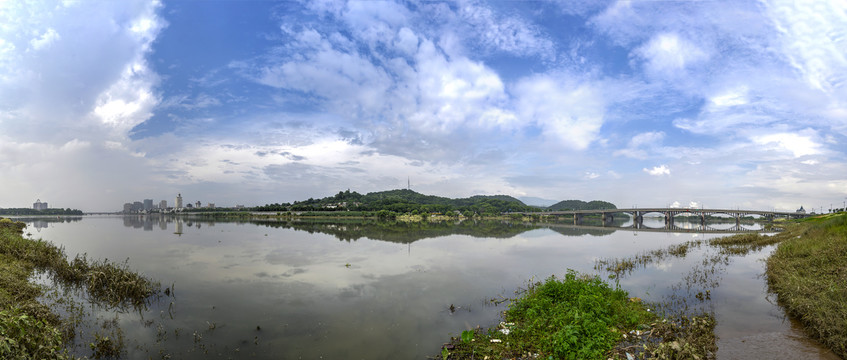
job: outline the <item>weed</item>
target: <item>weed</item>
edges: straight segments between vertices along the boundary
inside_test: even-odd
[[[64,347],[64,340],[60,331],[50,324],[43,320],[30,315],[18,308],[12,308],[8,310],[0,311],[0,356],[4,359],[54,359],[58,360],[71,359]]]
[[[847,358],[847,288],[847,214],[808,219],[795,228],[778,247],[768,260],[766,273],[769,289],[777,294],[777,300],[791,315],[800,319],[809,334],[818,339],[842,358]]]
[[[91,301],[108,307],[124,309],[130,306],[139,309],[146,307],[151,298],[159,293],[159,285],[130,270],[127,261],[121,264],[105,261],[90,261],[83,255],[68,261],[63,249],[45,241],[26,238],[22,235],[25,224],[0,218],[0,357],[7,359],[70,359],[64,347],[75,335],[75,327],[82,315],[74,313],[75,305],[52,292],[47,298],[59,305],[63,304],[72,312],[69,319],[61,319],[51,309],[36,300],[43,295],[43,289],[29,281],[36,271],[52,278],[56,284],[67,289],[82,289],[87,292]],[[122,336],[102,336],[95,333],[95,341],[91,344],[97,358],[98,353],[108,357],[115,357],[115,347],[119,350],[123,345]],[[115,324],[117,334],[121,335]]]
[[[643,303],[630,300],[627,292],[619,288],[613,288],[596,277],[584,276],[569,270],[563,280],[552,276],[543,282],[531,284],[521,297],[513,302],[504,315],[505,320],[498,328],[485,331],[478,329],[463,332],[460,339],[454,339],[450,358],[467,358],[476,357],[511,358],[534,354],[543,358],[550,356],[557,359],[587,359],[598,358],[612,349],[624,332],[655,319],[655,315],[647,310]]]

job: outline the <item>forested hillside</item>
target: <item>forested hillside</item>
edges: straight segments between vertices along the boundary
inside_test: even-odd
[[[605,201],[593,201],[587,202],[579,200],[565,200],[550,206],[548,209],[553,211],[572,210],[586,210],[609,209],[614,209],[618,208],[613,204]]]
[[[374,192],[363,195],[354,191],[343,191],[333,196],[317,199],[312,198],[302,201],[297,201],[293,203],[273,204],[257,207],[257,211],[325,211],[340,210],[363,211],[373,211],[386,210],[401,213],[428,213],[467,212],[479,214],[497,214],[513,211],[540,211],[540,208],[528,206],[514,197],[502,195],[487,196],[479,195],[468,198],[453,199],[431,195],[424,195],[408,189],[400,189],[378,192]]]
[[[399,213],[441,213],[456,212],[472,214],[501,214],[507,212],[540,212],[546,210],[558,210],[616,208],[614,204],[603,201],[586,202],[578,200],[569,200],[560,202],[546,209],[527,205],[512,196],[502,195],[478,195],[467,198],[454,199],[430,195],[426,195],[407,189],[400,189],[378,192],[374,192],[363,195],[354,191],[341,191],[335,195],[319,199],[310,198],[306,200],[292,203],[272,204],[256,207],[256,211],[340,211],[344,210],[357,211],[379,211],[384,210]]]

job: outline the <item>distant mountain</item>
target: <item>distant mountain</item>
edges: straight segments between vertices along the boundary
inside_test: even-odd
[[[524,203],[530,206],[535,206],[542,207],[546,208],[556,203],[558,201],[556,200],[547,199],[535,197],[520,197],[519,199]]]
[[[566,200],[557,203],[547,208],[550,210],[556,211],[571,210],[586,210],[609,209],[618,209],[614,204],[604,201],[593,201],[587,202],[579,200]]]

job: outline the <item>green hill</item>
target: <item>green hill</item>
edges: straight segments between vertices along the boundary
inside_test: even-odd
[[[272,204],[256,207],[256,211],[339,211],[343,210],[358,211],[376,211],[385,210],[400,213],[440,213],[457,212],[474,214],[500,214],[506,212],[537,212],[545,209],[528,205],[518,199],[507,195],[478,195],[467,198],[461,198],[455,199],[431,195],[426,195],[407,189],[398,189],[364,194],[353,191],[341,191],[335,195],[319,199],[312,198],[292,203]],[[614,204],[603,201],[596,201],[586,202],[578,200],[568,200],[557,203],[546,210],[583,210],[616,208]]]
[[[598,200],[587,202],[579,200],[564,200],[548,207],[548,209],[554,211],[577,210],[586,210],[609,209],[614,209],[618,208],[613,204],[605,201],[598,201]]]
[[[466,198],[453,199],[431,195],[424,195],[408,189],[400,189],[368,193],[364,195],[357,192],[343,191],[335,195],[319,199],[310,199],[303,201],[296,201],[291,204],[270,204],[255,208],[259,211],[329,211],[336,210],[373,211],[386,210],[401,213],[445,213],[453,211],[481,214],[498,214],[511,211],[538,211],[538,209],[527,205],[514,197],[503,195],[497,195],[489,196],[479,195]]]

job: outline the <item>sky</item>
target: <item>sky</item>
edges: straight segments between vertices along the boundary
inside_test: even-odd
[[[37,198],[55,207],[100,211],[120,211],[124,203],[148,199],[173,201],[178,193],[188,202],[250,206],[326,197],[348,189],[362,193],[408,187],[423,194],[453,197],[505,194],[538,202],[570,199],[610,201],[620,207],[690,207],[829,211],[847,199],[847,1],[828,1],[337,1],[323,0],[301,1],[34,1],[0,0],[0,207],[31,207]]]

